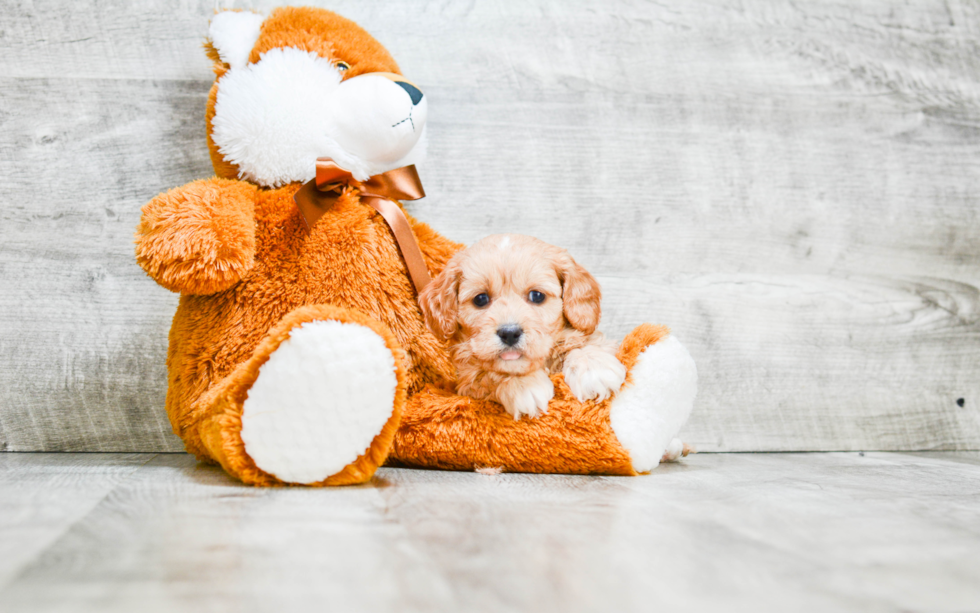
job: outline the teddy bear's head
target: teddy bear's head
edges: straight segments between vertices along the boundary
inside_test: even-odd
[[[252,12],[222,11],[212,18],[206,48],[215,65],[216,80],[209,97],[207,115],[208,143],[216,175],[227,178],[240,177],[266,188],[307,181],[314,177],[317,157],[330,157],[358,180],[419,161],[424,154],[427,101],[421,90],[400,75],[399,68],[387,50],[356,23],[324,9],[288,7],[276,9],[267,17]]]

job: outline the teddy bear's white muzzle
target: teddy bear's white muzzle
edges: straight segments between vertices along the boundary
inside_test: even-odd
[[[336,118],[328,131],[345,151],[364,160],[388,164],[397,162],[406,156],[418,142],[427,117],[427,99],[417,87],[404,81],[395,81],[385,75],[370,73],[345,80],[328,103],[330,118]]]
[[[218,82],[212,137],[224,159],[238,167],[241,177],[267,187],[277,187],[293,182],[306,182],[314,177],[317,157],[329,157],[362,181],[373,175],[419,161],[424,149],[424,126],[427,114],[427,100],[420,90],[397,75],[385,73],[369,73],[343,80],[341,74],[331,62],[315,54],[292,48],[271,49],[262,55],[260,61],[231,69]]]

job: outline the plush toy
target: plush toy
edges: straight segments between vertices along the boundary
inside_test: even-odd
[[[217,75],[206,105],[207,141],[216,175],[161,194],[144,207],[136,238],[136,260],[156,282],[181,296],[169,337],[167,410],[175,432],[198,459],[220,463],[228,473],[248,484],[338,485],[365,482],[381,464],[464,470],[488,467],[506,471],[636,475],[682,453],[675,436],[690,412],[696,390],[696,369],[687,351],[665,328],[644,324],[627,335],[617,356],[629,370],[624,386],[613,398],[600,402],[577,402],[559,375],[552,376],[556,392],[546,415],[516,421],[497,404],[453,394],[454,369],[446,346],[427,329],[417,303],[417,290],[462,247],[406,215],[398,200],[422,195],[413,164],[424,154],[427,99],[418,87],[403,77],[388,51],[352,21],[318,8],[278,8],[266,17],[248,12],[219,12],[211,21],[207,51]]]

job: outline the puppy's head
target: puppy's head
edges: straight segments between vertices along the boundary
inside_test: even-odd
[[[429,328],[442,339],[452,341],[457,361],[477,361],[482,369],[513,374],[524,374],[542,366],[554,347],[555,336],[567,325],[588,334],[594,332],[600,317],[600,289],[595,279],[563,250],[528,236],[508,234],[490,236],[454,256],[440,275],[425,287],[418,299]]]

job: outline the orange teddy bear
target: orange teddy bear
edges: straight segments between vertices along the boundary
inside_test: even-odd
[[[675,436],[689,414],[696,391],[696,368],[685,348],[662,327],[642,325],[626,336],[617,356],[629,370],[625,385],[613,398],[600,402],[578,402],[558,374],[553,376],[555,395],[545,415],[516,422],[496,404],[458,396],[451,391],[455,375],[447,347],[428,330],[417,303],[418,275],[438,274],[460,246],[406,215],[399,203],[371,193],[374,180],[410,166],[424,154],[427,101],[420,89],[402,77],[390,53],[356,24],[327,10],[280,7],[267,17],[249,12],[220,12],[212,19],[207,50],[217,76],[207,101],[207,137],[216,178],[196,181],[158,196],[144,207],[136,238],[137,263],[161,286],[181,294],[169,337],[167,410],[175,432],[200,460],[219,462],[228,473],[248,484],[342,485],[365,482],[381,464],[463,470],[492,466],[506,471],[631,475],[652,470],[662,458],[676,459],[683,451]],[[315,184],[312,200],[326,196],[317,180],[319,157],[340,174],[314,216],[301,213],[293,196]],[[406,221],[420,253],[412,271],[406,249],[385,220],[392,214]],[[378,201],[396,210],[383,212]]]

